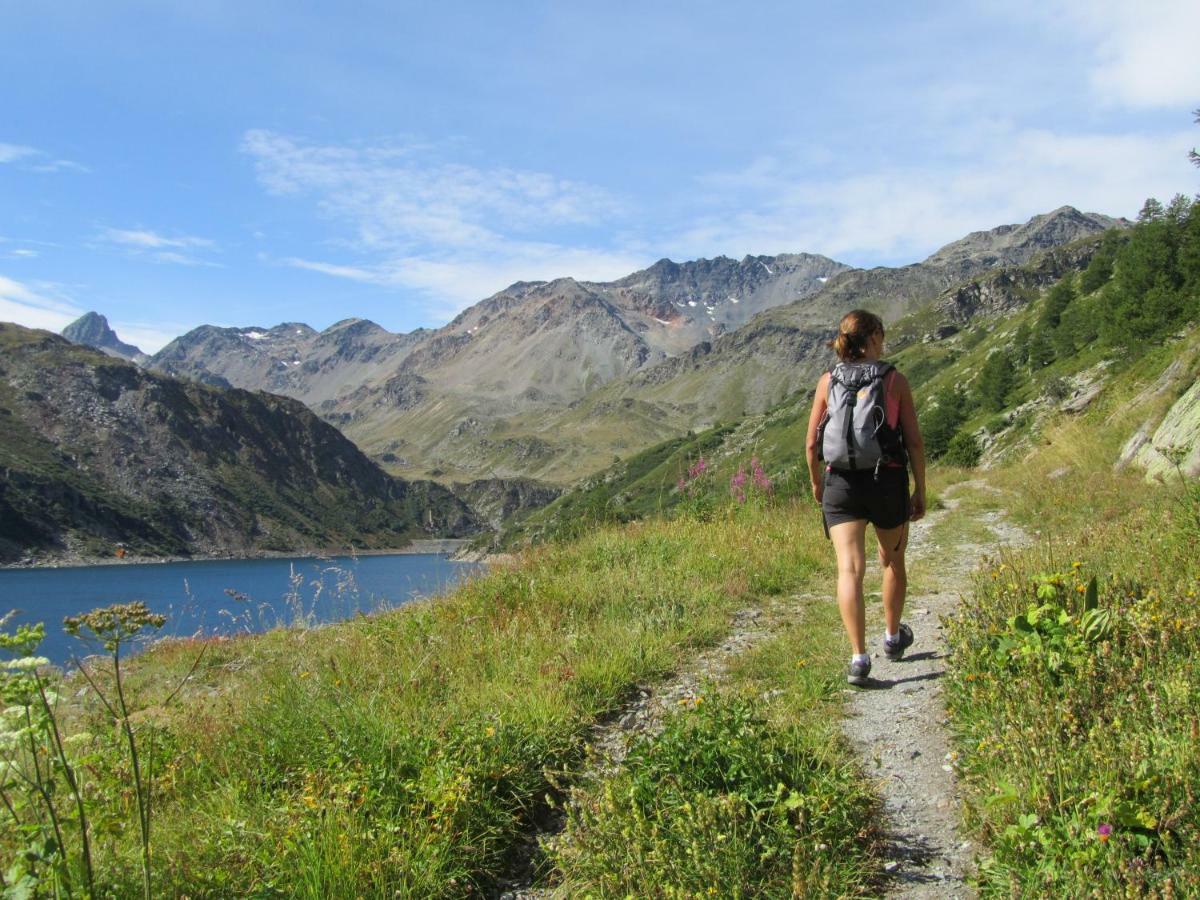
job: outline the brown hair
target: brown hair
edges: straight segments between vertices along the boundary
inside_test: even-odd
[[[876,333],[882,335],[884,331],[883,323],[880,317],[866,310],[856,309],[846,314],[839,323],[839,334],[829,344],[841,361],[861,360],[865,355],[869,339]]]

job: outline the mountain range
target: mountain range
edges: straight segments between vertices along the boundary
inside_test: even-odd
[[[859,269],[813,254],[704,259],[681,263],[665,260],[613,282],[589,282],[566,278],[545,282],[519,282],[469,308],[443,327],[396,335],[365,319],[345,319],[319,332],[302,323],[236,328],[202,326],[176,339],[144,363],[150,369],[215,385],[270,391],[300,400],[394,474],[443,482],[531,478],[562,486],[671,435],[767,408],[811,378],[827,361],[826,343],[839,316],[853,307],[869,307],[890,320],[940,297],[947,310],[943,327],[954,328],[953,295],[986,274],[1026,264],[1040,254],[1130,223],[1064,206],[1023,223],[975,232],[908,266]]]

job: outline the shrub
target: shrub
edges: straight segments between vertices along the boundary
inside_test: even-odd
[[[972,468],[978,465],[982,452],[979,442],[971,432],[959,431],[952,439],[943,458],[946,463],[966,468]]]
[[[1061,377],[1056,376],[1047,380],[1044,386],[1043,391],[1044,395],[1053,402],[1060,402],[1066,398],[1071,394],[1071,388],[1067,381]]]

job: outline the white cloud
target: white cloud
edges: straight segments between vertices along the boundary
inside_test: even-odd
[[[264,130],[247,131],[241,148],[253,158],[261,184],[275,194],[312,194],[325,212],[351,222],[364,246],[377,248],[418,247],[476,247],[506,242],[514,232],[526,232],[550,225],[591,224],[614,213],[619,205],[602,189],[545,173],[499,168],[487,169],[436,160],[425,145],[387,143],[358,146],[325,146],[308,144]]]
[[[346,146],[309,144],[262,129],[245,134],[241,149],[253,158],[260,182],[270,193],[313,197],[324,214],[349,224],[355,236],[349,246],[358,258],[349,263],[288,257],[283,264],[332,276],[390,287],[413,289],[428,297],[430,314],[446,317],[517,280],[535,280],[571,275],[582,278],[612,278],[628,272],[643,260],[629,253],[566,245],[541,239],[545,231],[594,226],[621,213],[620,204],[603,189],[550,174],[499,167],[487,169],[439,160],[429,145],[386,143]]]
[[[52,296],[52,289],[42,285],[32,286],[0,275],[0,321],[13,322],[29,327],[45,329],[57,332],[84,313],[71,302]]]
[[[524,243],[507,247],[505,255],[437,259],[418,256],[397,257],[372,266],[351,266],[297,258],[283,259],[283,264],[336,277],[388,287],[417,290],[429,298],[428,313],[439,318],[448,318],[470,305],[518,281],[534,281],[570,277],[585,281],[607,281],[623,276],[644,266],[650,261],[644,256],[616,251],[563,247],[551,244]]]
[[[1192,0],[1140,0],[1136,4],[1118,0],[1060,0],[1049,7],[1066,26],[1066,33],[1079,35],[1091,43],[1094,59],[1089,76],[1091,85],[1102,101],[1139,108],[1178,107],[1182,115],[1200,103],[1200,55],[1195,47],[1200,32],[1200,4]]]
[[[136,256],[144,255],[158,262],[189,266],[218,266],[218,264],[197,255],[197,252],[216,250],[219,246],[210,239],[187,235],[166,236],[147,229],[125,229],[107,228],[100,231],[99,238],[103,242],[123,247]]]
[[[143,249],[180,248],[213,248],[216,243],[207,239],[191,236],[166,237],[150,230],[138,229],[120,229],[108,228],[101,232],[102,239],[113,243]]]
[[[23,258],[21,259],[35,258],[39,256],[38,251],[27,248],[19,248],[10,251],[6,254],[8,258]]]
[[[1185,155],[1193,136],[1187,132],[1155,136],[1139,135],[1065,134],[1035,129],[1005,131],[991,127],[976,131],[974,140],[960,144],[949,159],[918,164],[881,166],[870,171],[829,178],[805,176],[805,166],[780,158],[762,158],[740,172],[717,174],[703,180],[705,192],[717,207],[669,241],[672,251],[679,256],[780,252],[806,250],[853,262],[909,262],[971,231],[1021,221],[1063,205],[1116,216],[1134,216],[1147,196],[1167,198],[1192,183],[1193,173]]]
[[[13,162],[33,156],[39,155],[39,151],[34,148],[26,146],[4,143],[0,143],[0,164]]]
[[[73,171],[83,173],[91,171],[85,166],[70,160],[52,158],[43,151],[30,146],[0,143],[0,164],[9,163],[18,164],[20,168],[39,173],[54,173],[62,171]]]

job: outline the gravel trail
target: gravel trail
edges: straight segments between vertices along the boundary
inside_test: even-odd
[[[844,732],[863,757],[864,770],[878,780],[878,789],[884,801],[886,896],[902,898],[964,898],[974,896],[968,882],[976,850],[961,832],[961,806],[940,681],[945,672],[947,651],[941,619],[953,614],[982,555],[1026,541],[1024,534],[995,511],[978,514],[995,540],[986,546],[960,541],[954,547],[935,546],[931,533],[947,516],[958,515],[959,495],[966,490],[987,490],[987,486],[975,481],[952,486],[944,500],[946,508],[913,525],[910,535],[909,563],[933,556],[947,562],[938,569],[939,589],[908,596],[903,619],[914,629],[915,641],[902,660],[890,661],[882,654],[880,614],[869,618],[868,631],[873,659],[872,682],[866,689],[849,688]]]

